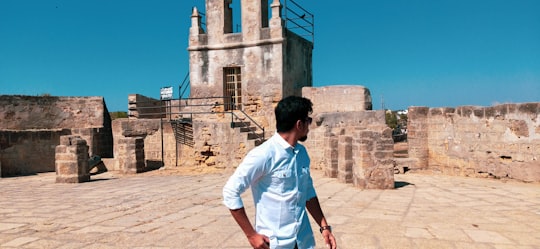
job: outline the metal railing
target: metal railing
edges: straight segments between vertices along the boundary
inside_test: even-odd
[[[305,9],[293,0],[283,0],[283,17],[285,21],[285,27],[289,30],[310,41],[314,44],[314,15]]]
[[[217,97],[185,98],[169,100],[156,100],[156,101],[140,103],[143,107],[136,107],[139,113],[137,118],[159,118],[166,122],[192,122],[194,119],[194,115],[201,115],[216,114],[231,115],[231,128],[236,128],[243,127],[247,128],[252,127],[256,127],[255,130],[247,130],[257,139],[263,141],[265,138],[265,128],[258,123],[250,116],[242,110],[237,108],[231,101],[227,102],[230,97],[224,96]],[[244,123],[243,121],[247,119],[251,126]],[[157,102],[161,102],[160,106],[156,106]],[[234,123],[237,121],[242,121],[239,123]],[[260,133],[256,132],[258,131],[263,131]]]
[[[255,126],[261,130],[262,130],[262,133],[260,134],[255,133],[257,132],[253,132],[251,133],[258,137],[256,138],[259,140],[264,141],[265,132],[265,128],[260,125],[247,114],[242,110],[237,110],[240,112],[244,115],[244,117],[248,118]],[[233,111],[231,111],[232,116],[233,116],[240,120],[241,118]],[[232,118],[231,123],[231,125],[234,124],[234,118]],[[231,127],[234,128],[236,127]]]
[[[190,75],[189,70],[188,72],[184,78],[183,82],[179,85],[179,99],[183,99],[184,98],[184,94],[186,93],[190,86]]]

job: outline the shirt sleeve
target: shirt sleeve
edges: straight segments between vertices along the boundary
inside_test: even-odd
[[[311,175],[309,175],[308,185],[307,194],[306,192],[307,201],[311,200],[313,198],[317,197],[317,195],[315,189],[313,185],[313,181]]]
[[[245,192],[247,188],[251,186],[253,182],[260,178],[266,170],[267,162],[267,156],[266,156],[258,150],[252,150],[245,158],[228,180],[223,189],[223,202],[225,206],[232,210],[238,209],[244,206],[240,195]]]

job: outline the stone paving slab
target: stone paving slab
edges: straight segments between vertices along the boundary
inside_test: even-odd
[[[0,248],[240,248],[249,248],[245,237],[221,202],[221,189],[230,173],[216,173],[196,175],[182,175],[178,173],[164,173],[159,171],[129,176],[116,175],[113,171],[91,177],[93,181],[80,184],[55,184],[55,172],[15,178],[0,178]],[[504,182],[496,180],[413,174],[396,175],[396,190],[361,190],[322,176],[322,171],[313,171],[313,177],[321,204],[338,240],[338,248],[540,248],[540,184],[528,184],[516,182]],[[246,193],[243,198],[249,215],[253,217],[253,206],[250,194]],[[316,235],[318,248],[325,248],[320,237]]]

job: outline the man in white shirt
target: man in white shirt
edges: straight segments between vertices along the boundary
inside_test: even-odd
[[[312,111],[312,103],[309,99],[295,96],[291,96],[281,100],[275,109],[276,124],[277,132],[263,144],[250,151],[223,188],[224,203],[230,210],[233,217],[245,234],[252,247],[259,249],[291,249],[295,248],[306,249],[315,247],[315,241],[306,210],[306,208],[319,226],[325,242],[329,248],[333,249],[337,248],[335,239],[321,209],[310,175],[310,160],[305,147],[297,142],[306,140],[312,118],[308,116]],[[249,186],[251,188],[256,209],[255,228],[251,223],[246,214],[242,200],[241,195]]]

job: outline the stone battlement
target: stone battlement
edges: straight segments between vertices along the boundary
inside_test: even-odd
[[[531,182],[540,182],[540,118],[540,103],[523,103],[521,104],[506,104],[489,107],[465,106],[454,108],[447,108],[409,107],[408,121],[409,157],[417,160],[411,170],[426,170],[437,173],[462,176],[479,176],[499,178],[508,178]]]
[[[76,128],[92,128],[103,127],[103,124],[107,122],[107,118],[110,119],[103,97],[73,97],[39,96],[7,95],[0,95],[0,117],[2,117],[2,122],[0,122],[0,130],[28,130],[33,129],[38,130]]]
[[[7,176],[51,171],[55,171],[55,146],[60,145],[60,137],[66,135],[77,135],[87,141],[89,148],[88,152],[92,155],[98,155],[102,157],[113,157],[113,147],[112,138],[111,119],[104,101],[103,97],[66,97],[42,96],[0,95],[0,144],[0,163],[2,176]]]

